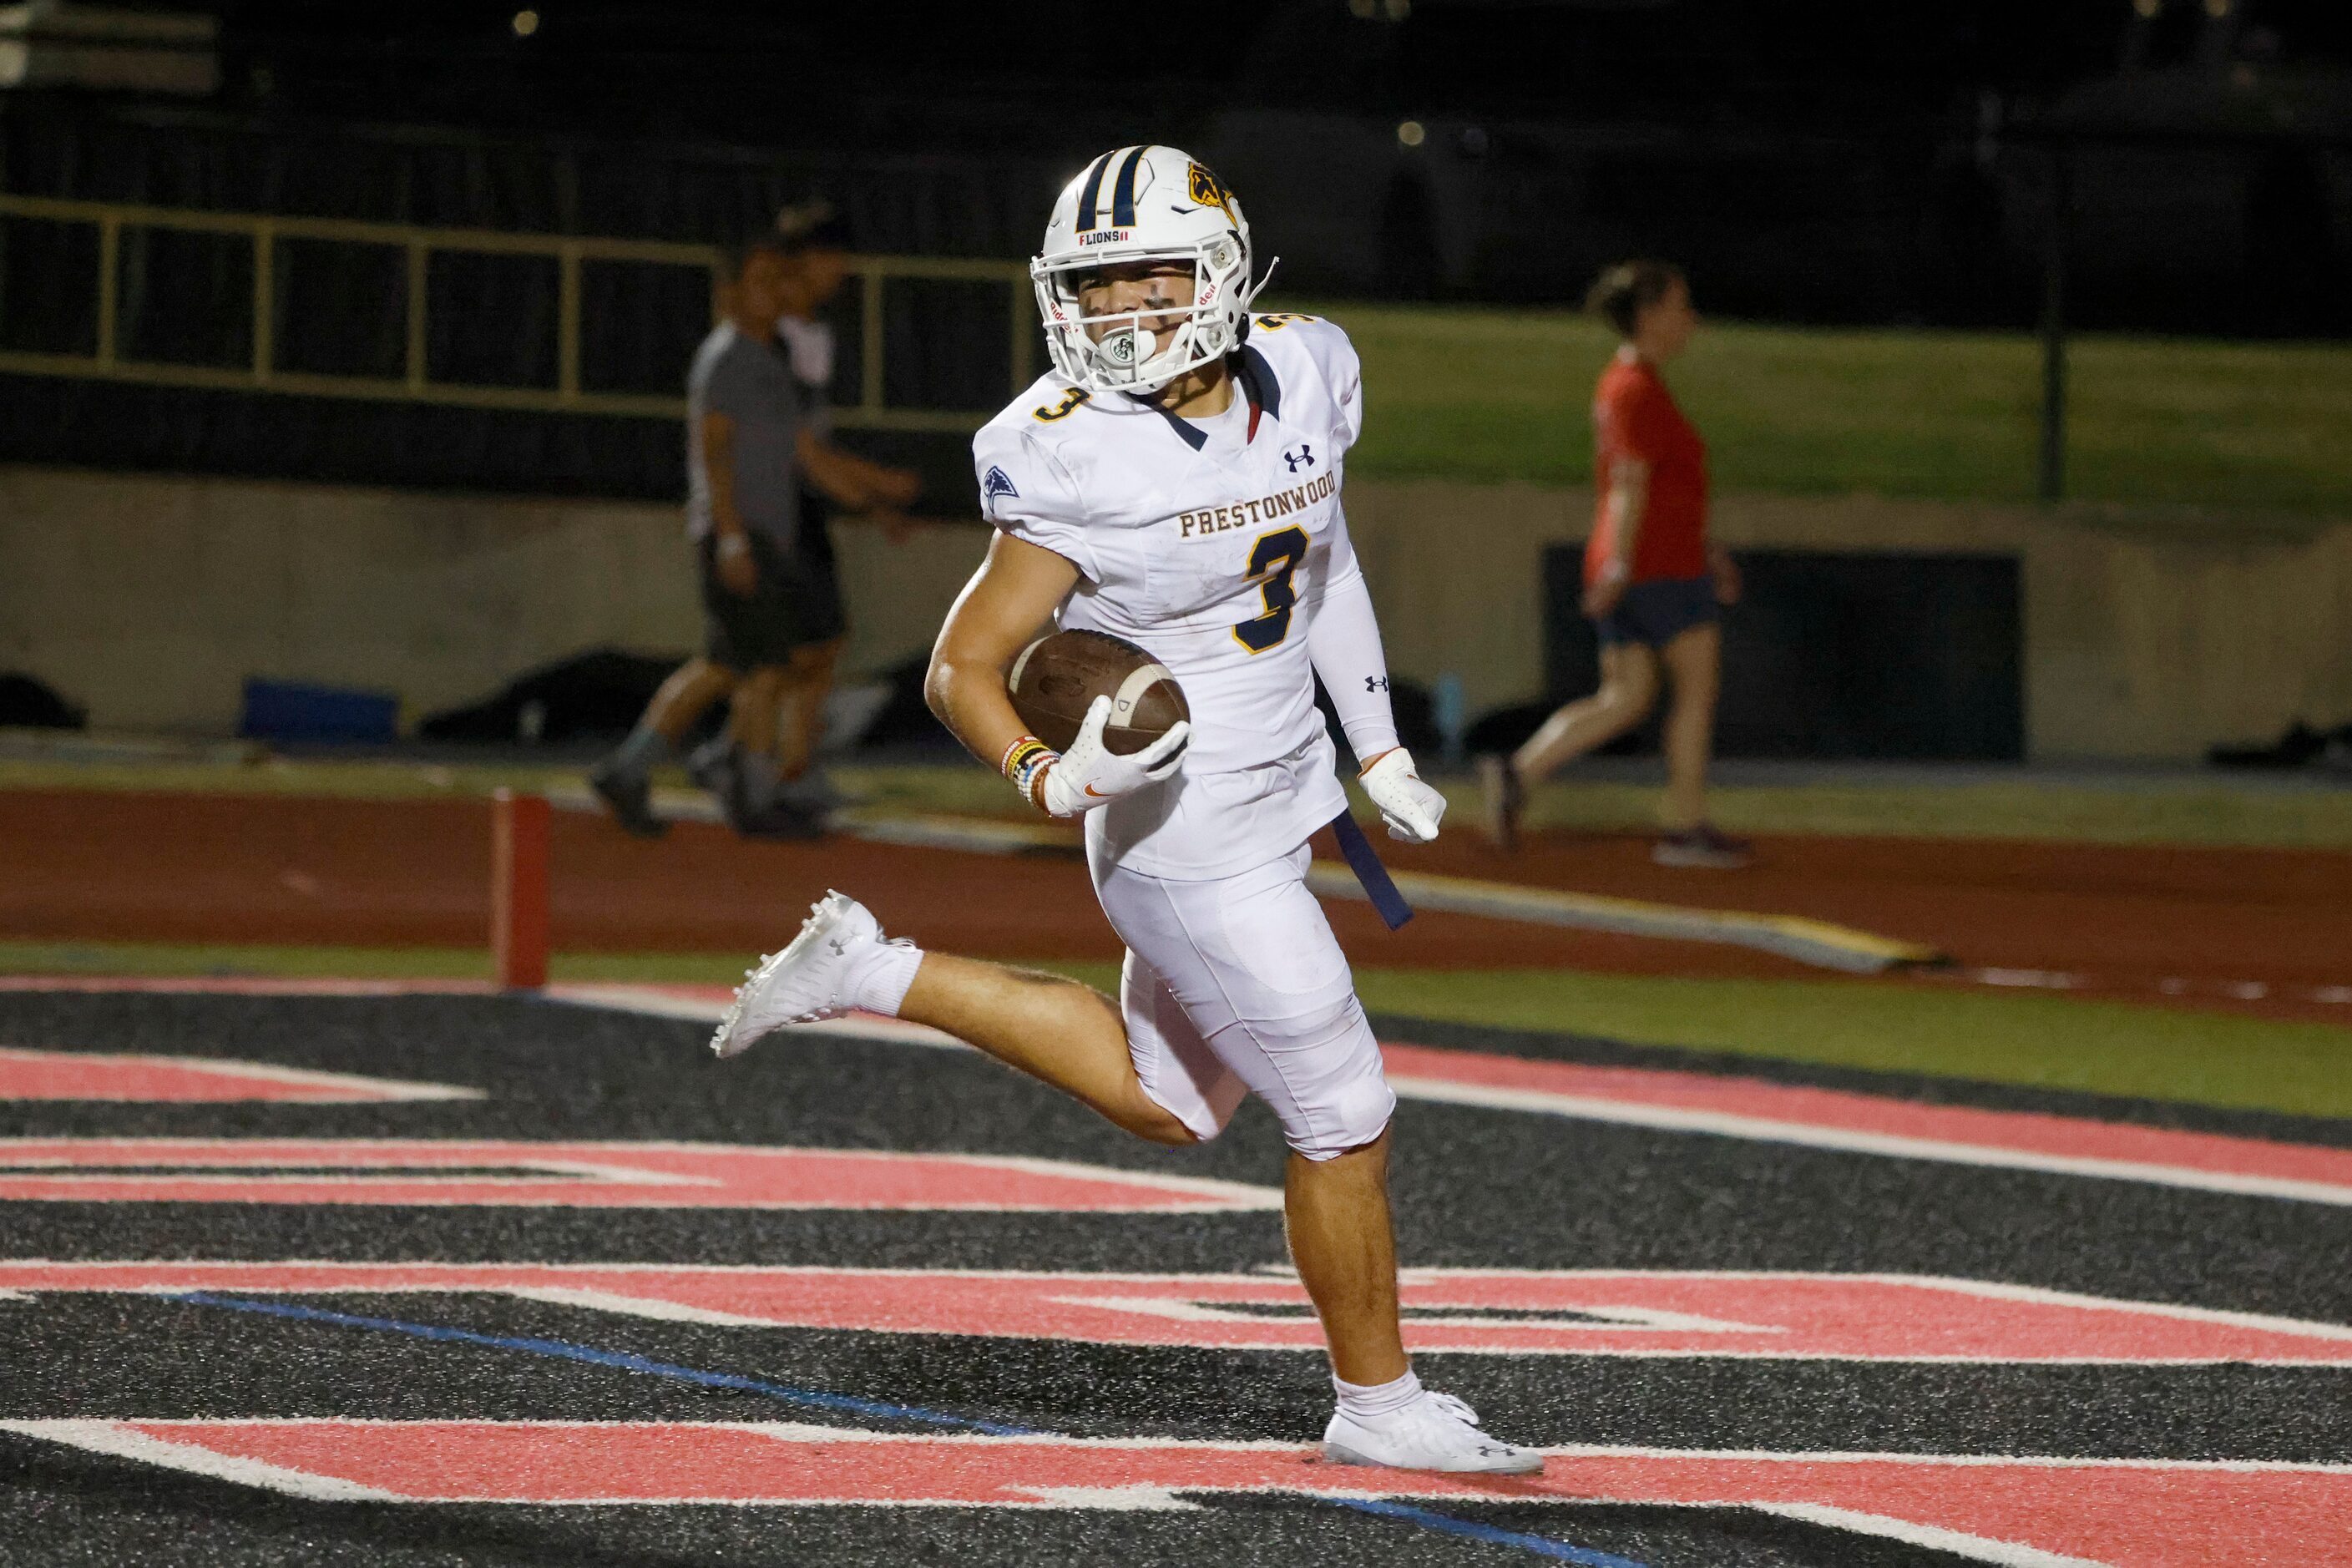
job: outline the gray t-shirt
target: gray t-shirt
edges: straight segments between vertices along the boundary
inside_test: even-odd
[[[795,546],[799,518],[796,441],[808,416],[808,395],[776,343],[748,339],[730,322],[720,322],[705,340],[694,357],[688,379],[688,410],[687,449],[688,484],[688,521],[689,535],[698,540],[711,531],[709,489],[700,442],[701,419],[706,413],[722,414],[733,422],[733,498],[744,522],[788,551]]]

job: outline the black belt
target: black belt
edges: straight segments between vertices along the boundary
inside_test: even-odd
[[[1341,852],[1388,929],[1395,931],[1413,918],[1413,912],[1379,858],[1371,843],[1349,812],[1344,810],[1329,823]]]

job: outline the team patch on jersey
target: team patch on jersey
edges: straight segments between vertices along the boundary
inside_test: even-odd
[[[997,466],[992,466],[985,474],[982,484],[982,501],[984,508],[999,497],[1019,497],[1019,491],[1003,469]]]

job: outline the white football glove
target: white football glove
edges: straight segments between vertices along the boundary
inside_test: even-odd
[[[1359,775],[1366,794],[1380,809],[1391,837],[1408,843],[1425,844],[1437,838],[1447,803],[1442,794],[1418,778],[1409,751],[1397,746],[1383,753]]]
[[[1188,721],[1180,721],[1166,734],[1140,752],[1125,755],[1113,754],[1105,748],[1102,736],[1113,706],[1110,698],[1102,695],[1093,701],[1074,742],[1046,771],[1042,786],[1043,804],[1049,814],[1057,818],[1074,817],[1166,780],[1180,769],[1191,732]]]

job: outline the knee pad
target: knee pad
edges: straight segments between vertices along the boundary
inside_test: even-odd
[[[1303,1058],[1310,1069],[1295,1079],[1299,1104],[1281,1110],[1286,1141],[1293,1151],[1308,1160],[1326,1161],[1376,1141],[1387,1130],[1396,1100],[1385,1079],[1381,1055],[1359,1001],[1351,993],[1315,1017],[1297,1021],[1294,1060]]]

